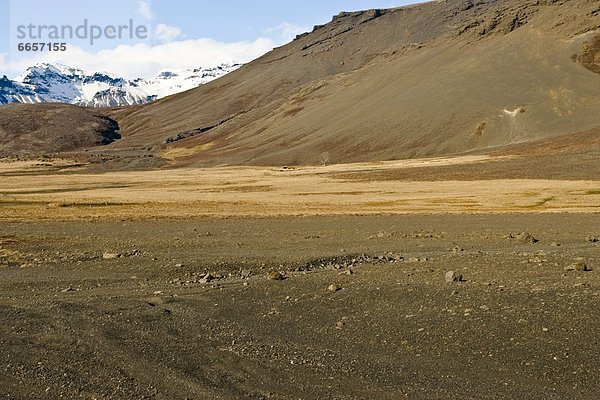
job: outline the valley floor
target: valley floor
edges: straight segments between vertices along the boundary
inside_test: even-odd
[[[0,163],[0,399],[390,399],[596,399],[600,384],[596,371],[599,354],[600,256],[598,241],[600,221],[600,182],[596,180],[504,179],[417,181],[395,179],[364,181],[365,174],[392,174],[423,166],[477,165],[486,159],[463,158],[303,168],[224,168],[94,173],[68,162]],[[445,282],[449,270],[464,277],[461,282]]]
[[[561,168],[557,164],[546,165],[554,173],[540,174],[540,167],[530,168],[520,165],[524,160],[511,156],[496,156],[475,155],[456,157],[308,167],[238,167],[165,169],[137,171],[112,171],[96,172],[88,166],[65,161],[40,161],[0,162],[0,220],[133,219],[220,216],[328,215],[429,213],[600,212],[600,183],[594,171],[587,167],[585,174],[560,176]],[[516,175],[509,173],[514,169],[524,172]]]

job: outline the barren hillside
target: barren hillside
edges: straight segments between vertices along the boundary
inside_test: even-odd
[[[167,157],[185,164],[306,164],[376,160],[461,153],[583,131],[600,126],[600,77],[598,70],[600,7],[596,0],[549,1],[527,0],[454,0],[431,2],[403,8],[339,14],[329,23],[264,56],[233,73],[206,86],[141,107],[113,111],[126,136],[116,147],[150,145]]]
[[[20,104],[12,104],[0,107],[0,157],[15,156],[27,156],[70,151],[78,151],[100,145],[106,145],[120,138],[117,123],[108,117],[99,113],[76,106],[57,104],[40,104],[36,105]]]
[[[145,105],[101,111],[117,121],[123,138],[98,150],[104,155],[109,153],[139,157],[155,154],[158,164],[215,166],[225,164],[296,165],[360,162],[482,152],[582,132],[597,135],[600,119],[600,6],[597,0],[442,0],[399,8],[338,14],[332,21],[267,54],[232,73],[207,85]],[[20,125],[18,130],[4,130],[2,155],[13,154],[24,149],[46,152],[73,150],[106,140],[88,139],[98,135],[97,124],[80,123],[82,115],[98,118],[81,109],[52,106],[20,108],[18,118],[12,108],[0,108],[0,119]],[[46,112],[50,122],[36,129]],[[577,134],[572,139],[587,141],[588,136]],[[53,119],[58,111],[62,118]]]

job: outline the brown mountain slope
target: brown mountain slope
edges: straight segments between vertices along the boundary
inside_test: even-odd
[[[332,21],[210,84],[143,106],[102,111],[117,120],[125,138],[102,148],[102,156],[113,151],[121,159],[155,152],[177,165],[260,164],[305,164],[364,161],[441,155],[481,151],[578,132],[597,132],[600,122],[600,9],[597,0],[442,0],[408,7],[339,14]],[[0,107],[2,155],[73,151],[111,141],[112,121],[89,111],[73,107],[50,105]]]
[[[119,122],[125,137],[113,147],[150,146],[180,164],[302,164],[375,160],[460,153],[579,132],[600,126],[600,75],[595,72],[600,31],[600,12],[597,0],[483,0],[477,1],[453,0],[432,2],[404,8],[340,14],[330,23],[210,84],[142,107],[115,110],[111,113]]]
[[[109,144],[120,137],[118,126],[115,121],[94,111],[75,106],[58,104],[40,104],[36,105],[18,104],[12,104],[0,107],[0,157],[13,156],[34,156],[46,153],[54,153],[80,150],[96,146]]]

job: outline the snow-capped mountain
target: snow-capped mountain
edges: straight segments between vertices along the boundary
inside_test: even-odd
[[[57,102],[96,107],[103,107],[142,104],[200,86],[233,71],[242,65],[236,64],[225,64],[212,68],[194,68],[163,71],[152,79],[141,79],[129,80],[107,73],[98,72],[89,74],[79,69],[57,64],[51,64],[43,63],[29,68],[20,76],[14,80],[10,80],[6,76],[0,77],[0,104],[15,103],[26,103]]]

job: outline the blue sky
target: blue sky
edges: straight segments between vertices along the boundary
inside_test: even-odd
[[[285,22],[302,27],[310,27],[330,21],[332,16],[342,11],[363,10],[373,8],[390,8],[410,4],[416,1],[370,0],[327,0],[323,1],[291,0],[265,0],[243,1],[238,0],[222,1],[184,1],[153,0],[152,5],[157,15],[164,23],[181,26],[186,34],[197,37],[211,37],[218,40],[229,41],[248,40],[261,36],[266,29],[278,26]],[[181,15],[184,8],[186,15]]]
[[[150,76],[163,69],[216,65],[222,62],[247,62],[276,46],[286,43],[299,33],[311,29],[315,25],[330,21],[332,16],[342,11],[397,7],[417,2],[413,0],[330,0],[315,2],[296,0],[256,0],[252,1],[232,0],[193,1],[185,0],[0,0],[0,73],[13,77],[19,74],[26,66],[40,62],[58,62],[88,70],[102,70],[126,76]],[[85,41],[70,41],[68,50],[63,53],[18,52],[17,26],[30,24],[45,25],[68,25],[77,26],[85,19],[100,26],[125,24],[130,18],[137,25],[146,25],[151,34],[146,40],[121,38],[117,40],[97,40],[92,47]]]

